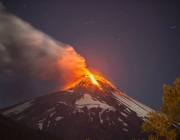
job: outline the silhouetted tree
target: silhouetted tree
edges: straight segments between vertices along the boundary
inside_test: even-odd
[[[163,105],[161,108],[156,111],[153,111],[147,114],[147,119],[142,125],[142,129],[147,132],[152,132],[153,134],[149,136],[148,140],[176,140],[178,135],[179,133],[180,135],[180,129],[178,125],[179,122],[180,124],[180,78],[177,78],[174,83],[175,86],[165,85],[163,86],[164,92],[164,96],[162,97]]]

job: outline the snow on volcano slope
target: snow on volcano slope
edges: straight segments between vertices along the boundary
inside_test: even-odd
[[[31,103],[35,100],[31,100],[31,101],[26,102],[13,108],[2,113],[3,115],[8,116],[13,114],[17,114],[25,110],[34,104]]]
[[[112,93],[119,102],[118,101],[119,106],[122,102],[123,103],[129,108],[138,114],[137,115],[137,116],[142,117],[142,118],[146,116],[148,112],[152,111],[154,110],[150,108],[141,103],[140,103],[129,97],[126,97],[113,92]]]
[[[95,107],[93,108],[98,108],[98,107],[103,109],[104,110],[110,110],[115,111],[116,109],[112,106],[110,106],[106,104],[99,101],[95,100],[88,94],[84,94],[84,97],[77,101],[76,101],[75,105],[79,108],[84,108],[82,107],[87,106],[88,109],[92,108]]]

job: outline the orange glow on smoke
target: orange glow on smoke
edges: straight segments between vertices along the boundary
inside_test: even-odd
[[[68,87],[70,86],[74,86],[70,84],[72,83],[80,77],[84,75],[86,77],[87,77],[90,82],[95,85],[100,89],[102,90],[101,86],[100,85],[97,81],[97,76],[92,74],[86,67],[85,59],[83,57],[76,53],[74,49],[70,46],[66,46],[66,47],[62,49],[64,49],[63,57],[59,60],[57,62],[57,66],[61,66],[61,70],[63,74],[63,75],[59,76],[65,81],[65,85],[66,84],[64,89],[70,88]]]
[[[70,84],[76,80],[78,78],[83,75],[90,75],[90,73],[88,69],[86,67],[85,59],[81,56],[75,52],[75,50],[70,46],[68,46],[62,49],[64,49],[63,57],[59,60],[58,59],[57,66],[61,66],[61,70],[63,74],[63,75],[60,76],[63,80],[65,82],[65,86],[69,85]]]

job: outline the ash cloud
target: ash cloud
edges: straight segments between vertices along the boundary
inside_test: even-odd
[[[47,81],[60,82],[66,84],[71,81],[83,74],[87,72],[85,61],[83,57],[76,53],[76,51],[70,46],[56,40],[31,26],[30,24],[22,20],[16,16],[5,12],[4,7],[1,3],[0,5],[0,70],[12,75],[15,73],[13,72],[20,70],[30,75],[38,78],[42,80]]]

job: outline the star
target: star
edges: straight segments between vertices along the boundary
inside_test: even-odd
[[[178,26],[172,26],[171,28],[173,29],[177,27]]]
[[[158,1],[145,2],[140,4],[128,3],[129,9],[121,3],[101,3],[97,1],[91,7],[88,2],[82,4],[72,0],[71,4],[76,6],[68,9],[64,8],[70,4],[64,1],[58,1],[55,3],[48,1],[44,2],[38,1],[35,3],[28,3],[25,1],[19,0],[13,1],[3,0],[9,12],[10,11],[15,15],[22,17],[22,19],[28,22],[46,33],[59,40],[68,44],[71,44],[75,51],[76,51],[85,58],[88,64],[86,65],[103,72],[107,74],[107,78],[112,76],[115,85],[121,87],[119,80],[123,74],[124,84],[126,84],[126,79],[130,77],[133,82],[124,86],[122,90],[130,94],[134,92],[126,88],[132,85],[135,87],[137,82],[135,78],[141,76],[143,85],[137,88],[139,91],[142,88],[150,93],[148,90],[152,85],[146,85],[146,79],[156,79],[160,89],[162,84],[167,84],[163,82],[161,72],[165,72],[167,78],[172,80],[166,82],[173,84],[173,78],[179,76],[180,66],[179,62],[180,58],[178,54],[180,42],[179,35],[179,18],[178,20],[179,11],[178,2],[170,3],[165,3]],[[102,68],[106,65],[101,66],[100,61],[93,62],[95,58],[106,62],[108,69]],[[159,93],[158,89],[155,84],[154,93]],[[0,87],[3,83],[2,78],[0,78]],[[161,20],[157,20],[157,16],[162,18]],[[39,13],[34,17],[34,12]],[[0,108],[1,106],[1,96],[0,97]],[[36,92],[41,89],[41,82],[40,87]],[[97,51],[102,53],[93,53]],[[172,73],[171,67],[174,68]],[[42,28],[40,25],[44,23]],[[0,69],[0,77],[2,73]],[[150,106],[150,101],[147,100]],[[61,25],[57,26],[59,22]],[[114,69],[113,73],[111,67]],[[29,92],[27,96],[31,95]],[[151,107],[155,106],[153,103]],[[122,63],[118,63],[118,59],[119,61]],[[117,62],[117,63],[110,63],[112,62]],[[116,77],[117,74],[120,77]],[[9,83],[8,87],[11,87]]]
[[[141,71],[140,70],[136,70],[135,73],[140,73]]]
[[[90,24],[94,22],[95,21],[89,21],[91,22],[87,22],[86,24]]]

